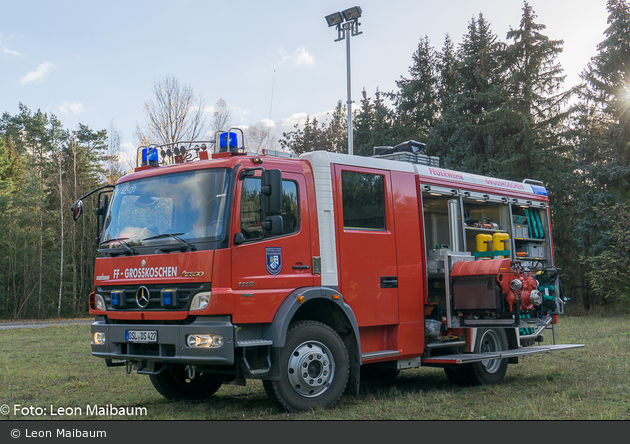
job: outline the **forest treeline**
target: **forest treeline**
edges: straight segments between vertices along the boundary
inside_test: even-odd
[[[581,73],[581,84],[567,87],[562,67],[557,60],[564,42],[548,38],[533,9],[525,1],[520,22],[511,27],[503,41],[481,13],[468,23],[468,31],[456,46],[448,34],[438,50],[426,37],[421,37],[407,74],[396,81],[396,91],[375,91],[372,98],[364,89],[361,103],[353,114],[354,155],[370,156],[375,146],[390,146],[410,139],[426,143],[426,154],[439,157],[442,167],[519,181],[527,178],[545,181],[551,202],[555,257],[562,274],[565,293],[578,308],[630,307],[630,6],[626,0],[607,0],[608,26],[596,53]],[[113,183],[124,173],[116,157],[121,139],[114,128],[95,130],[81,124],[77,130],[65,129],[55,116],[20,105],[17,115],[2,114],[0,127],[0,318],[38,318],[86,315],[88,294],[92,291],[96,232],[94,211],[88,211],[74,224],[69,209],[77,198],[102,184]],[[278,140],[281,148],[298,154],[316,149],[347,152],[346,110],[340,100],[330,118],[321,122],[311,117]]]

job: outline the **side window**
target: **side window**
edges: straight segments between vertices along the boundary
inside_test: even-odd
[[[243,182],[241,198],[241,232],[247,240],[262,238],[263,233],[262,228],[261,187],[261,178],[246,178]],[[298,191],[298,187],[296,182],[289,180],[283,180],[282,216],[283,220],[283,235],[294,233],[299,230]]]
[[[341,177],[342,181],[342,194],[343,216],[344,228],[350,229],[373,230],[386,230],[385,217],[385,201],[384,176],[376,174],[372,174],[359,172],[342,171]]]

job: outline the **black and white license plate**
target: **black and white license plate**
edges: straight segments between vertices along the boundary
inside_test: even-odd
[[[126,342],[143,343],[153,343],[157,342],[157,331],[132,330],[126,330]]]

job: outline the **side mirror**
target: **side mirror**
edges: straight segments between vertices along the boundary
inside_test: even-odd
[[[273,216],[268,216],[266,220],[261,224],[266,233],[273,235],[279,235],[283,234],[283,219],[281,215],[271,215]]]
[[[282,176],[281,171],[276,169],[277,170],[267,170],[263,171],[261,181],[262,205],[263,213],[267,217],[280,214],[282,210]]]
[[[83,208],[83,201],[81,200],[77,200],[72,206],[71,208],[73,219],[75,222],[79,219],[82,214]]]

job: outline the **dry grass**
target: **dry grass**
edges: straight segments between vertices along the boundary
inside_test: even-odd
[[[505,382],[497,386],[466,388],[452,386],[441,369],[423,368],[403,371],[394,384],[363,386],[359,397],[346,396],[331,410],[292,415],[278,412],[267,398],[259,381],[249,381],[246,387],[226,385],[208,402],[171,402],[161,397],[153,388],[146,376],[126,374],[123,367],[107,368],[103,361],[90,356],[90,328],[86,325],[0,331],[0,405],[8,405],[12,411],[0,419],[50,419],[50,410],[71,408],[81,414],[56,417],[62,419],[234,420],[239,419],[264,420],[527,420],[567,419],[614,420],[630,419],[630,400],[626,397],[630,390],[630,316],[592,316],[563,316],[556,330],[558,343],[585,343],[586,348],[521,358],[521,364],[509,366]],[[87,405],[141,407],[140,415],[87,415]],[[48,415],[24,415],[20,408],[38,408]]]

